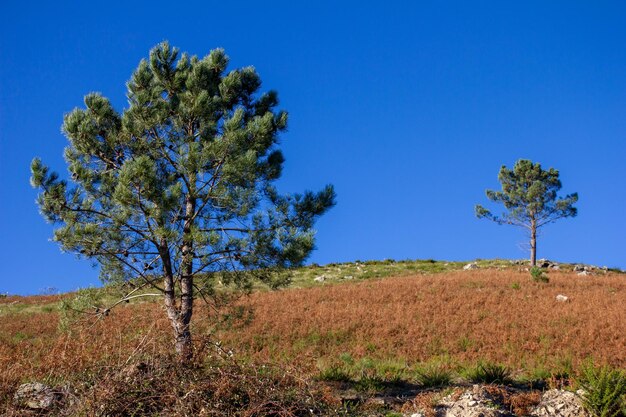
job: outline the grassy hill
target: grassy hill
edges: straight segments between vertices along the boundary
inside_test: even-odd
[[[63,327],[61,305],[77,294],[24,297],[10,296],[0,298],[0,400],[12,411],[11,398],[20,382],[39,381],[55,386],[68,385],[77,393],[90,392],[94,408],[112,397],[107,388],[116,392],[134,381],[137,371],[127,367],[147,363],[152,371],[146,397],[166,381],[200,381],[205,374],[222,383],[210,388],[215,393],[224,384],[253,380],[270,397],[278,392],[293,394],[290,401],[319,401],[337,412],[348,412],[341,396],[347,392],[375,396],[397,387],[425,389],[434,382],[453,386],[471,381],[486,369],[501,370],[510,384],[531,388],[570,384],[588,361],[626,369],[626,308],[626,273],[596,269],[589,275],[579,275],[572,265],[561,265],[559,270],[548,270],[549,283],[533,282],[524,263],[504,260],[477,261],[477,269],[463,270],[464,262],[411,261],[386,261],[307,266],[292,272],[292,285],[276,292],[260,287],[217,310],[199,304],[193,321],[197,361],[195,370],[182,376],[162,373],[172,348],[170,326],[159,301],[142,298],[119,307],[103,320],[82,320]],[[119,289],[112,287],[82,291],[92,300],[113,299]],[[231,379],[215,370],[229,369]],[[245,390],[248,406],[255,396]],[[556,301],[557,294],[567,296],[566,302]],[[115,404],[129,403],[125,396]]]

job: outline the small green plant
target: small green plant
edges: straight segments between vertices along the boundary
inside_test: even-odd
[[[477,383],[505,383],[511,380],[510,376],[511,374],[510,369],[503,365],[489,362],[481,362],[477,366],[466,371],[466,377],[471,381]]]
[[[354,365],[355,362],[354,359],[350,353],[346,352],[343,352],[339,357],[340,360],[345,364],[350,366]]]
[[[511,288],[515,290],[520,290],[521,288],[521,286],[519,282],[514,282],[511,284]]]
[[[457,345],[458,345],[460,351],[465,352],[474,345],[474,341],[472,340],[467,336],[463,336],[457,341]]]
[[[336,365],[332,365],[328,367],[323,369],[319,373],[317,378],[322,381],[343,382],[348,382],[352,380],[351,375],[347,372],[340,366]]]
[[[596,417],[615,417],[626,416],[626,373],[606,366],[596,367],[591,363],[588,364],[582,368],[578,383],[585,392],[582,397],[584,407]]]
[[[440,364],[431,364],[420,368],[417,372],[417,380],[422,386],[426,388],[437,387],[445,386],[450,384],[452,380],[452,372]]]
[[[542,268],[535,266],[533,266],[530,270],[530,274],[533,280],[533,281],[537,282],[548,283],[549,281],[547,274],[545,274]]]
[[[22,332],[19,332],[19,331],[14,334],[13,334],[12,338],[13,342],[18,343],[28,339],[28,335]]]

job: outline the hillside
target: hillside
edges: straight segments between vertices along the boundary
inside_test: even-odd
[[[259,369],[268,369],[268,375],[289,375],[295,387],[303,381],[314,396],[345,410],[345,396],[377,397],[392,389],[400,389],[406,400],[386,409],[405,407],[426,388],[425,376],[437,373],[448,375],[444,385],[461,386],[472,379],[480,365],[491,364],[506,369],[509,384],[529,390],[570,384],[588,363],[626,369],[626,310],[622,304],[626,296],[626,274],[596,268],[585,274],[574,271],[574,265],[560,265],[559,270],[548,270],[549,283],[533,282],[523,262],[499,261],[478,261],[475,269],[463,270],[463,262],[407,261],[381,261],[306,267],[293,272],[292,286],[277,292],[260,287],[218,311],[199,306],[194,316],[194,332],[199,370],[209,364],[253,370],[254,378],[259,378]],[[159,368],[171,350],[169,324],[159,301],[138,301],[122,305],[101,321],[79,321],[66,328],[60,325],[60,306],[75,293],[49,296],[17,297],[11,296],[0,299],[0,399],[8,411],[13,409],[12,397],[19,383],[34,381],[73,387],[78,397],[135,363]],[[113,297],[116,288],[90,289],[93,299]],[[107,397],[100,392],[96,405]],[[568,297],[566,301],[557,301],[558,294]]]

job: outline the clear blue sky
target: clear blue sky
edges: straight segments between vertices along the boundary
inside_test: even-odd
[[[443,2],[439,1],[401,2],[297,2],[199,1],[187,7],[183,2],[39,2],[2,1],[0,13],[0,292],[37,293],[47,286],[65,290],[98,283],[97,270],[48,241],[53,229],[39,214],[34,202],[37,193],[29,186],[29,162],[37,155],[65,176],[66,170],[61,154],[67,142],[60,132],[63,113],[81,105],[84,94],[100,90],[121,110],[125,105],[125,84],[134,68],[155,44],[166,39],[183,50],[203,56],[216,47],[225,47],[234,67],[255,65],[267,89],[276,89],[290,117],[289,131],[281,137],[287,163],[279,188],[290,193],[334,183],[339,204],[318,223],[318,248],[309,261],[318,263],[387,258],[427,258],[457,260],[480,258],[524,258],[528,254],[519,247],[526,239],[520,230],[475,219],[472,206],[486,202],[485,188],[498,188],[497,175],[500,166],[524,157],[560,170],[565,193],[579,192],[579,216],[547,226],[539,238],[538,255],[559,261],[578,261],[626,269],[626,3],[618,1]]]

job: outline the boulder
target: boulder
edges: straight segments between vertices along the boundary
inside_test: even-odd
[[[585,269],[585,266],[580,264],[578,264],[574,266],[573,271],[577,272],[582,271],[586,270]]]
[[[553,389],[547,391],[542,395],[540,403],[532,410],[530,415],[534,417],[558,417],[589,417],[590,415],[583,407],[579,397],[576,394],[569,391]]]
[[[15,402],[20,406],[38,410],[50,410],[61,398],[61,394],[48,386],[38,382],[26,383],[19,386],[14,396]]]
[[[578,276],[585,276],[592,275],[587,270],[583,270],[583,271],[577,273]]]
[[[317,282],[324,282],[326,278],[324,275],[320,275],[322,276],[318,276],[314,278],[314,281]]]
[[[470,270],[477,269],[479,268],[476,262],[471,262],[473,263],[466,264],[463,268],[463,270]]]
[[[569,298],[567,296],[560,294],[559,293],[556,297],[556,301],[560,302],[564,302],[568,301]]]

